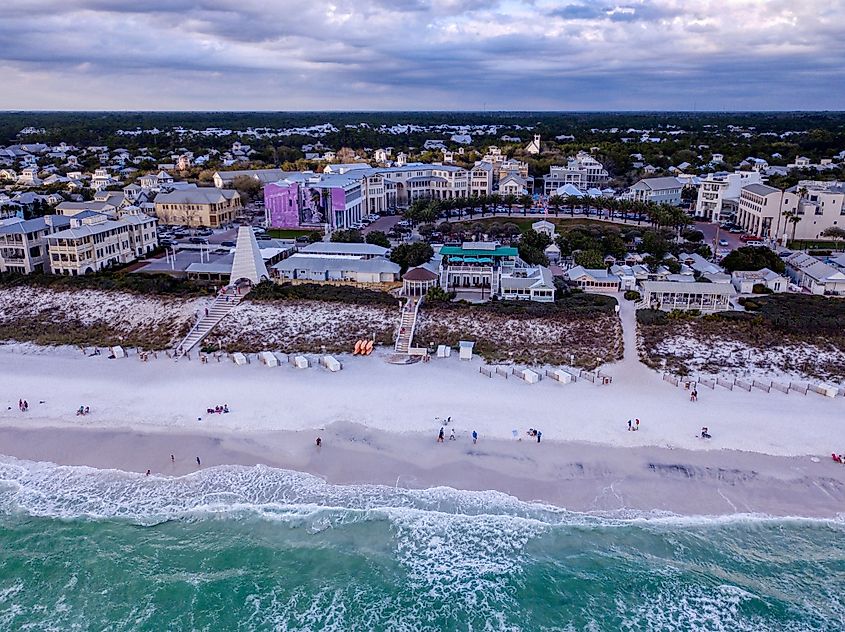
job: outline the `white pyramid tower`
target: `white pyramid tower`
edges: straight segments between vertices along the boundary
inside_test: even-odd
[[[269,275],[261,254],[255,235],[251,228],[247,226],[240,226],[238,233],[230,280],[232,284],[241,279],[247,279],[257,285],[263,279],[270,279]]]

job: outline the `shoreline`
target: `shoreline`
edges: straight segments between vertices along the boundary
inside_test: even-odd
[[[346,422],[337,422],[323,429],[237,435],[208,432],[141,431],[137,429],[6,425],[0,428],[0,453],[22,460],[136,472],[141,476],[150,468],[153,476],[178,477],[212,467],[231,465],[260,465],[312,474],[333,485],[378,485],[415,490],[442,487],[471,491],[495,490],[526,502],[538,502],[589,514],[666,512],[683,516],[720,516],[758,514],[776,517],[837,518],[845,506],[845,467],[823,460],[817,463],[806,457],[785,457],[726,450],[695,451],[654,447],[617,448],[577,442],[483,439],[475,446],[467,436],[440,444],[420,433],[389,433]],[[320,449],[313,444],[317,432],[324,442]],[[201,457],[202,467],[196,467],[195,456]]]

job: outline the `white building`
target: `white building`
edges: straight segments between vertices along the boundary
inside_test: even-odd
[[[105,215],[94,213],[84,213],[79,216],[70,218],[69,228],[47,235],[50,267],[53,273],[73,276],[93,273],[112,265],[126,264],[155,249],[158,244],[155,219],[139,213],[128,213],[118,220],[110,220]]]
[[[601,187],[609,181],[609,174],[602,164],[596,160],[588,153],[581,151],[573,158],[569,158],[566,166],[551,166],[549,173],[543,177],[544,183],[544,195],[549,196],[554,194],[556,190],[569,183],[581,190],[585,190],[591,187]]]
[[[533,138],[525,148],[525,152],[531,155],[536,155],[541,153],[541,135],[534,135]]]
[[[47,236],[70,225],[70,218],[58,215],[49,215],[27,220],[16,218],[0,222],[0,272],[6,272],[22,274],[30,274],[34,272],[49,272],[50,268],[47,250]]]
[[[575,266],[566,272],[567,279],[584,291],[596,293],[615,293],[620,291],[622,280],[616,275],[605,269],[588,269],[581,266]]]
[[[316,282],[337,281],[366,284],[373,283],[388,283],[397,282],[400,277],[400,266],[382,257],[360,258],[347,256],[313,255],[298,253],[276,264],[272,268],[280,279]]]
[[[734,271],[731,276],[731,282],[739,294],[751,294],[757,285],[761,285],[775,293],[781,293],[787,291],[789,282],[787,278],[767,268],[755,271]]]
[[[641,180],[629,188],[624,197],[639,201],[661,204],[680,205],[681,199],[682,184],[676,177],[659,177],[657,178],[647,178]]]
[[[845,295],[845,273],[804,253],[796,252],[785,258],[784,261],[787,267],[787,275],[796,285],[807,290],[813,294],[822,295]]]
[[[736,223],[743,227],[746,233],[763,238],[775,238],[783,233],[782,226],[785,222],[782,213],[783,192],[779,189],[760,183],[742,186],[736,218]]]
[[[689,282],[680,283],[668,281],[646,281],[641,284],[641,304],[652,309],[667,311],[679,310],[683,311],[696,310],[710,313],[718,311],[726,311],[731,309],[730,300],[736,294],[732,284]]]
[[[736,212],[738,208],[741,191],[743,186],[762,183],[762,177],[759,171],[739,171],[732,173],[722,172],[712,173],[702,180],[699,189],[695,209],[695,217],[716,223],[721,222],[721,215]]]

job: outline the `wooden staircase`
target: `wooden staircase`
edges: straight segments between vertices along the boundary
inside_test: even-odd
[[[418,298],[409,298],[401,310],[400,319],[395,345],[395,353],[409,354],[413,340],[417,319],[419,307],[422,302],[422,297]]]
[[[208,315],[202,315],[177,348],[175,357],[178,358],[188,353],[206,337],[213,329],[220,322],[239,305],[244,295],[239,294],[235,288],[227,287],[223,293],[217,295],[208,309]]]

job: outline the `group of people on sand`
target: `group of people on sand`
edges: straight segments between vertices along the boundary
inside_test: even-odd
[[[445,428],[441,426],[437,436],[436,443],[445,443]],[[455,430],[456,429],[452,428],[450,429],[449,440],[452,441],[457,441]],[[478,435],[477,431],[473,430],[471,434],[473,444],[477,444]],[[446,422],[447,424],[451,422],[451,417],[449,417]]]
[[[841,454],[832,453],[832,460],[835,462],[845,465],[845,455]]]
[[[541,442],[542,433],[539,429],[530,428],[527,432],[526,434],[530,437],[532,438],[536,438],[537,443]]]
[[[639,418],[635,418],[633,422],[630,418],[627,423],[628,427],[628,431],[638,431],[640,428],[640,422]]]
[[[84,416],[90,413],[90,407],[86,406],[80,405],[76,412],[77,417],[78,416]]]
[[[212,408],[207,408],[207,414],[220,414],[229,413],[230,411],[227,404],[219,405]]]
[[[22,412],[27,412],[29,408],[29,404],[26,400],[20,399],[19,402],[19,410]]]

